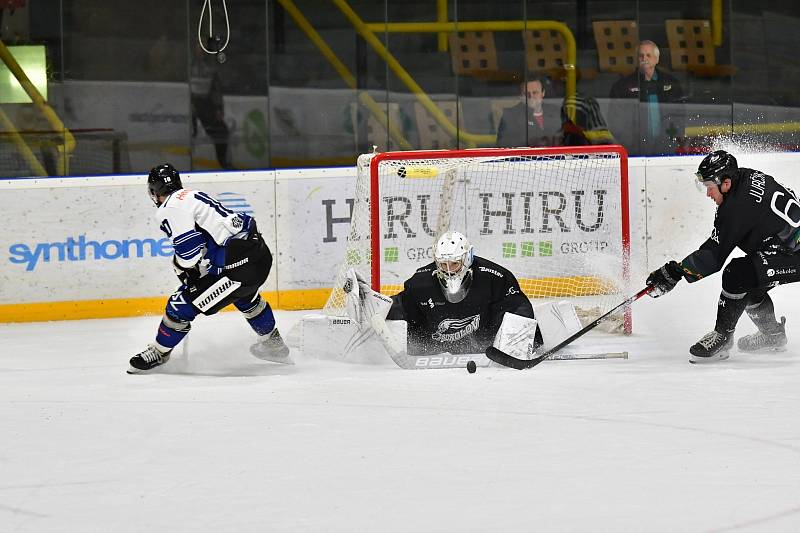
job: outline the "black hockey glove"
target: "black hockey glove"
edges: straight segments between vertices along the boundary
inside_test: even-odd
[[[671,291],[683,277],[683,269],[680,264],[673,260],[668,262],[660,268],[649,275],[646,281],[646,285],[654,288],[648,294],[650,297],[657,298]]]
[[[187,268],[180,266],[177,262],[175,256],[173,256],[173,269],[180,282],[187,287],[193,284],[201,277],[201,273],[197,266],[197,265]]]

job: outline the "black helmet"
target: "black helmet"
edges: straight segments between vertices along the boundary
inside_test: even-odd
[[[181,182],[179,172],[169,163],[156,166],[151,169],[148,178],[148,184],[149,194],[156,206],[160,206],[157,196],[166,196],[175,191],[183,188]]]
[[[713,182],[720,186],[725,177],[730,178],[733,184],[738,178],[738,166],[735,157],[729,153],[723,150],[717,150],[706,156],[699,165],[696,175],[699,182]]]

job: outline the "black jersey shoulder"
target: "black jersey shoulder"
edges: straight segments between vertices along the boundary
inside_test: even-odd
[[[474,275],[485,275],[504,280],[513,279],[513,274],[506,268],[494,262],[479,256],[475,256],[472,267]]]
[[[414,275],[421,274],[429,274],[433,272],[436,268],[435,262],[431,262],[431,263],[419,268],[416,270]]]

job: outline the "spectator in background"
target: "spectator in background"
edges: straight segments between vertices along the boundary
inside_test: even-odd
[[[616,125],[615,130],[623,128],[627,131],[631,130],[638,133],[638,143],[644,153],[663,153],[673,151],[676,144],[676,139],[683,136],[683,113],[677,111],[676,106],[662,105],[683,102],[683,92],[680,84],[676,78],[657,67],[660,57],[659,47],[652,41],[643,39],[638,46],[639,67],[635,72],[618,80],[612,87],[610,94],[611,99],[637,99],[641,104],[637,121],[632,106],[613,105],[609,115],[615,119]]]
[[[214,55],[205,53],[199,46],[195,46],[195,52],[191,67],[190,81],[191,97],[192,129],[192,138],[196,137],[198,119],[214,145],[218,163],[222,169],[232,168],[229,158],[229,130],[225,121],[224,110],[223,93],[219,71],[219,66]],[[213,51],[218,44],[209,39],[208,49]]]
[[[594,97],[577,95],[565,98],[561,108],[562,130],[562,144],[566,146],[612,144],[616,143],[614,136],[608,128],[600,110],[599,104]]]
[[[504,110],[498,127],[497,140],[497,147],[540,146],[550,146],[558,144],[559,133],[561,126],[561,122],[555,108],[545,105],[546,85],[543,78],[536,77],[520,84],[522,101],[516,105]]]

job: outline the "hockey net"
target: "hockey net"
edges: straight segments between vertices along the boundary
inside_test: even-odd
[[[346,271],[353,266],[369,279],[373,289],[388,295],[396,294],[416,269],[433,261],[433,243],[447,229],[465,233],[479,255],[507,267],[516,275],[524,292],[533,302],[566,299],[574,303],[583,322],[589,322],[617,305],[626,296],[630,250],[627,169],[627,154],[620,145],[576,147],[393,152],[361,155],[358,160],[358,177],[345,257],[338,269],[333,290],[323,311],[329,315],[345,315],[345,297],[341,289]],[[615,319],[608,330],[631,332],[629,309]]]

